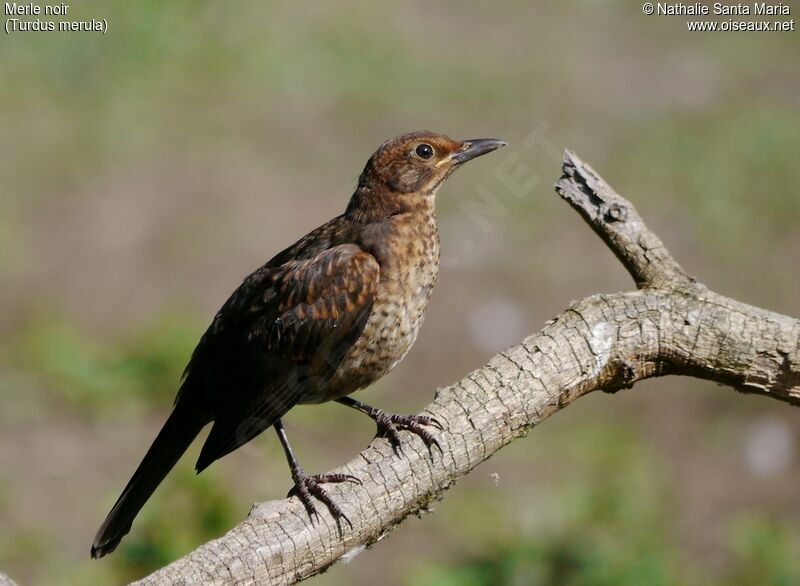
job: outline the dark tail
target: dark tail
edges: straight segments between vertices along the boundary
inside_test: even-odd
[[[99,558],[114,551],[123,537],[130,531],[134,519],[149,498],[204,426],[206,422],[180,407],[176,407],[157,436],[141,463],[96,534],[91,550],[92,558]]]

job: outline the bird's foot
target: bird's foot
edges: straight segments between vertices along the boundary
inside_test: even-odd
[[[375,408],[372,414],[378,429],[377,436],[387,438],[395,452],[402,452],[402,446],[398,430],[406,430],[419,436],[430,450],[434,445],[442,453],[442,448],[436,439],[424,426],[434,427],[441,431],[443,427],[439,421],[433,417],[422,415],[405,415],[389,413]]]
[[[351,475],[342,473],[332,473],[308,476],[299,467],[291,472],[295,484],[286,497],[297,496],[304,506],[312,521],[319,516],[312,497],[315,497],[325,505],[341,529],[340,521],[344,520],[353,529],[352,523],[341,508],[326,492],[321,485],[327,483],[341,483],[348,482],[361,485],[362,483],[359,479]]]

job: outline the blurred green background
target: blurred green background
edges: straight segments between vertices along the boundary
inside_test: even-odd
[[[88,560],[90,540],[165,418],[189,353],[215,311],[245,275],[308,230],[342,211],[367,156],[387,137],[427,128],[458,137],[503,137],[511,146],[458,172],[438,194],[444,267],[419,340],[401,367],[362,396],[370,402],[399,412],[419,410],[439,387],[458,379],[584,295],[633,287],[615,259],[551,189],[560,172],[559,150],[573,148],[636,206],[688,270],[720,293],[800,317],[800,164],[800,33],[688,33],[682,17],[643,16],[639,2],[613,1],[328,3],[86,0],[70,9],[71,19],[107,18],[109,33],[21,33],[0,38],[0,567],[23,584],[115,584],[141,576],[233,527],[256,501],[283,497],[291,480],[274,434],[269,432],[196,478],[191,469],[200,443],[184,458],[144,510],[118,552],[98,562]],[[800,412],[777,402],[742,395],[685,377],[641,383],[634,391],[586,397],[485,463],[448,493],[432,515],[409,521],[387,541],[312,580],[311,584],[465,585],[511,584],[569,585],[800,584]],[[305,469],[321,472],[350,458],[370,441],[374,428],[366,418],[335,405],[297,408],[285,421]],[[504,181],[504,161],[527,182],[523,189]]]

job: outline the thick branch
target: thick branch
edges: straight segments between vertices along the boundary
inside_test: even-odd
[[[405,454],[395,455],[386,440],[379,439],[339,470],[363,479],[363,486],[333,485],[329,490],[354,524],[340,533],[331,517],[324,513],[322,521],[313,525],[296,498],[255,505],[247,519],[223,537],[211,542],[141,581],[140,584],[259,583],[290,584],[320,572],[336,561],[384,537],[408,515],[423,510],[458,479],[501,448],[582,395],[594,390],[612,391],[632,386],[637,380],[667,374],[684,374],[711,380],[794,404],[800,404],[800,321],[732,300],[710,291],[689,279],[655,234],[649,231],[631,204],[613,191],[594,171],[569,152],[556,190],[583,216],[629,270],[641,290],[583,299],[549,322],[543,330],[497,356],[459,382],[437,391],[435,400],[424,410],[444,423],[445,431],[438,436],[444,452],[430,454],[418,438],[405,433]]]
[[[0,573],[0,586],[16,586],[14,582],[4,574]]]

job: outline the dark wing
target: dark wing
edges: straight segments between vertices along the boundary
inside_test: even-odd
[[[267,265],[246,279],[219,312],[193,354],[176,402],[199,402],[206,405],[214,425],[204,446],[197,464],[198,471],[247,442],[273,424],[304,397],[320,392],[329,381],[347,351],[361,334],[369,316],[380,278],[380,268],[374,257],[352,244],[343,244],[318,252],[309,258],[288,261],[280,266]]]

